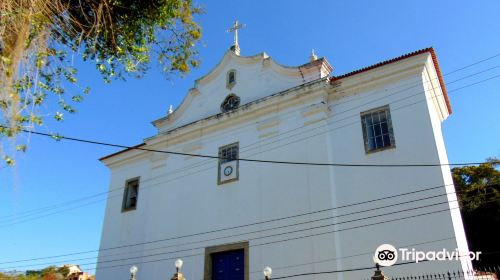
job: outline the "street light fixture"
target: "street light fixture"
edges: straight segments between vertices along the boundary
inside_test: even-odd
[[[130,267],[131,278],[129,279],[133,280],[136,280],[136,276],[138,269],[138,267],[134,265]]]
[[[176,271],[179,272],[180,269],[182,268],[183,262],[181,259],[177,259],[175,262]]]
[[[272,269],[268,266],[267,266],[263,269],[263,273],[264,275],[266,280],[267,280],[271,279],[272,273]]]
[[[181,259],[177,259],[175,262],[176,272],[172,278],[170,279],[173,280],[186,280],[182,273],[180,271],[181,267],[182,269],[183,261]]]

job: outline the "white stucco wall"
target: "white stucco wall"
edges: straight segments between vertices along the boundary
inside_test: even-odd
[[[204,247],[249,240],[250,264],[250,279],[261,279],[261,269],[267,265],[272,267],[276,277],[292,274],[372,266],[372,253],[379,244],[388,243],[398,246],[411,246],[422,250],[466,248],[459,211],[450,211],[370,226],[365,225],[454,207],[454,195],[442,195],[453,190],[449,173],[449,169],[444,167],[335,167],[239,162],[239,181],[217,185],[217,160],[137,151],[129,151],[103,161],[111,168],[110,197],[108,199],[100,249],[139,243],[143,245],[100,251],[97,279],[125,279],[132,264],[139,265],[138,279],[170,278],[174,272],[173,261],[180,256],[184,261],[183,272],[188,279],[202,280],[204,271]],[[440,90],[427,86],[433,82],[430,55],[426,53],[408,59],[341,80],[331,86],[323,80],[229,114],[147,140],[148,146],[155,149],[217,156],[219,147],[239,141],[240,157],[279,161],[392,164],[447,163],[440,125],[446,115],[435,113],[443,107],[431,100],[431,92]],[[268,68],[261,64],[241,65],[234,59],[222,64],[223,69],[205,85],[199,86],[197,95],[166,126],[172,128],[195,121],[191,116],[206,117],[219,112],[220,103],[228,92],[225,88],[225,70],[238,69],[238,85],[231,91],[240,95],[244,104],[303,83],[303,78]],[[360,118],[360,112],[389,104],[397,148],[365,154]],[[397,275],[420,272],[441,272],[460,267],[459,262],[429,262],[420,264],[386,268],[386,274]],[[141,177],[137,210],[121,213],[123,189],[126,179]],[[367,278],[372,275],[372,270],[345,274],[307,276],[295,279]],[[350,204],[442,185],[444,187],[424,192],[355,206],[336,208]],[[260,222],[332,208],[332,210],[266,223]],[[251,223],[260,224],[199,235],[192,235]],[[392,207],[349,215],[345,214],[388,205]],[[270,229],[295,223],[303,224],[274,230]],[[417,209],[422,206],[443,202],[443,204]],[[414,201],[403,205],[390,205],[407,201]],[[374,215],[381,216],[361,220]],[[421,199],[441,195],[432,199]],[[413,208],[405,212],[394,212]]]

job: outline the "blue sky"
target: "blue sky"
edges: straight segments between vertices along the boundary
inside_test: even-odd
[[[91,86],[92,92],[78,108],[78,114],[67,116],[63,123],[49,122],[37,130],[44,132],[57,132],[63,135],[126,145],[135,145],[156,132],[150,122],[164,115],[170,104],[178,105],[195,79],[205,74],[216,65],[232,42],[232,35],[225,32],[236,18],[248,26],[240,32],[241,55],[251,55],[264,51],[281,64],[294,66],[306,63],[313,48],[320,57],[326,57],[334,69],[333,74],[338,75],[413,51],[431,46],[435,48],[442,71],[446,73],[500,53],[500,22],[498,18],[500,1],[254,1],[202,1],[198,2],[207,12],[198,18],[204,32],[199,48],[202,65],[184,78],[174,77],[168,80],[154,69],[142,79],[132,79],[104,84],[92,64],[78,62],[80,84]],[[16,167],[0,169],[0,187],[3,194],[0,198],[0,262],[56,255],[79,251],[97,250],[99,244],[105,204],[104,195],[80,202],[73,202],[78,198],[104,192],[108,189],[109,172],[97,159],[117,149],[49,139],[32,135],[27,153],[18,157]],[[450,162],[482,161],[489,156],[500,156],[500,109],[500,77],[449,94],[454,114],[444,122],[443,130]],[[448,91],[500,74],[500,56],[464,70],[445,76],[445,83],[491,68],[495,69],[450,85]],[[41,263],[62,264],[71,259],[95,257],[94,252],[83,255],[20,263],[20,269],[44,267]],[[9,216],[33,209],[61,203],[64,207],[47,212],[37,211],[25,216]],[[13,264],[0,264],[0,270],[14,266]],[[96,260],[88,259],[71,263],[90,263]]]

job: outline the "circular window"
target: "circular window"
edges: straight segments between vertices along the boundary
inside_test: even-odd
[[[226,97],[226,98],[221,105],[221,111],[223,112],[227,112],[235,109],[239,107],[240,103],[240,98],[234,94],[230,94],[230,95]]]

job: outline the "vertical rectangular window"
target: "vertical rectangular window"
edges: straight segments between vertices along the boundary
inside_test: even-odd
[[[229,70],[226,75],[226,88],[229,89],[233,88],[235,86],[236,82],[236,70],[232,69],[233,70]]]
[[[135,210],[137,206],[139,187],[139,178],[135,178],[135,179],[128,180],[125,187],[123,200],[122,207],[122,211],[124,211]]]
[[[218,184],[222,184],[238,180],[239,176],[239,161],[237,160],[239,157],[239,143],[232,143],[234,144],[227,145],[219,148],[219,152],[218,175]]]
[[[361,113],[361,117],[364,141],[365,151],[367,153],[385,149],[395,147],[395,142],[393,132],[389,106],[387,105],[372,110]]]

